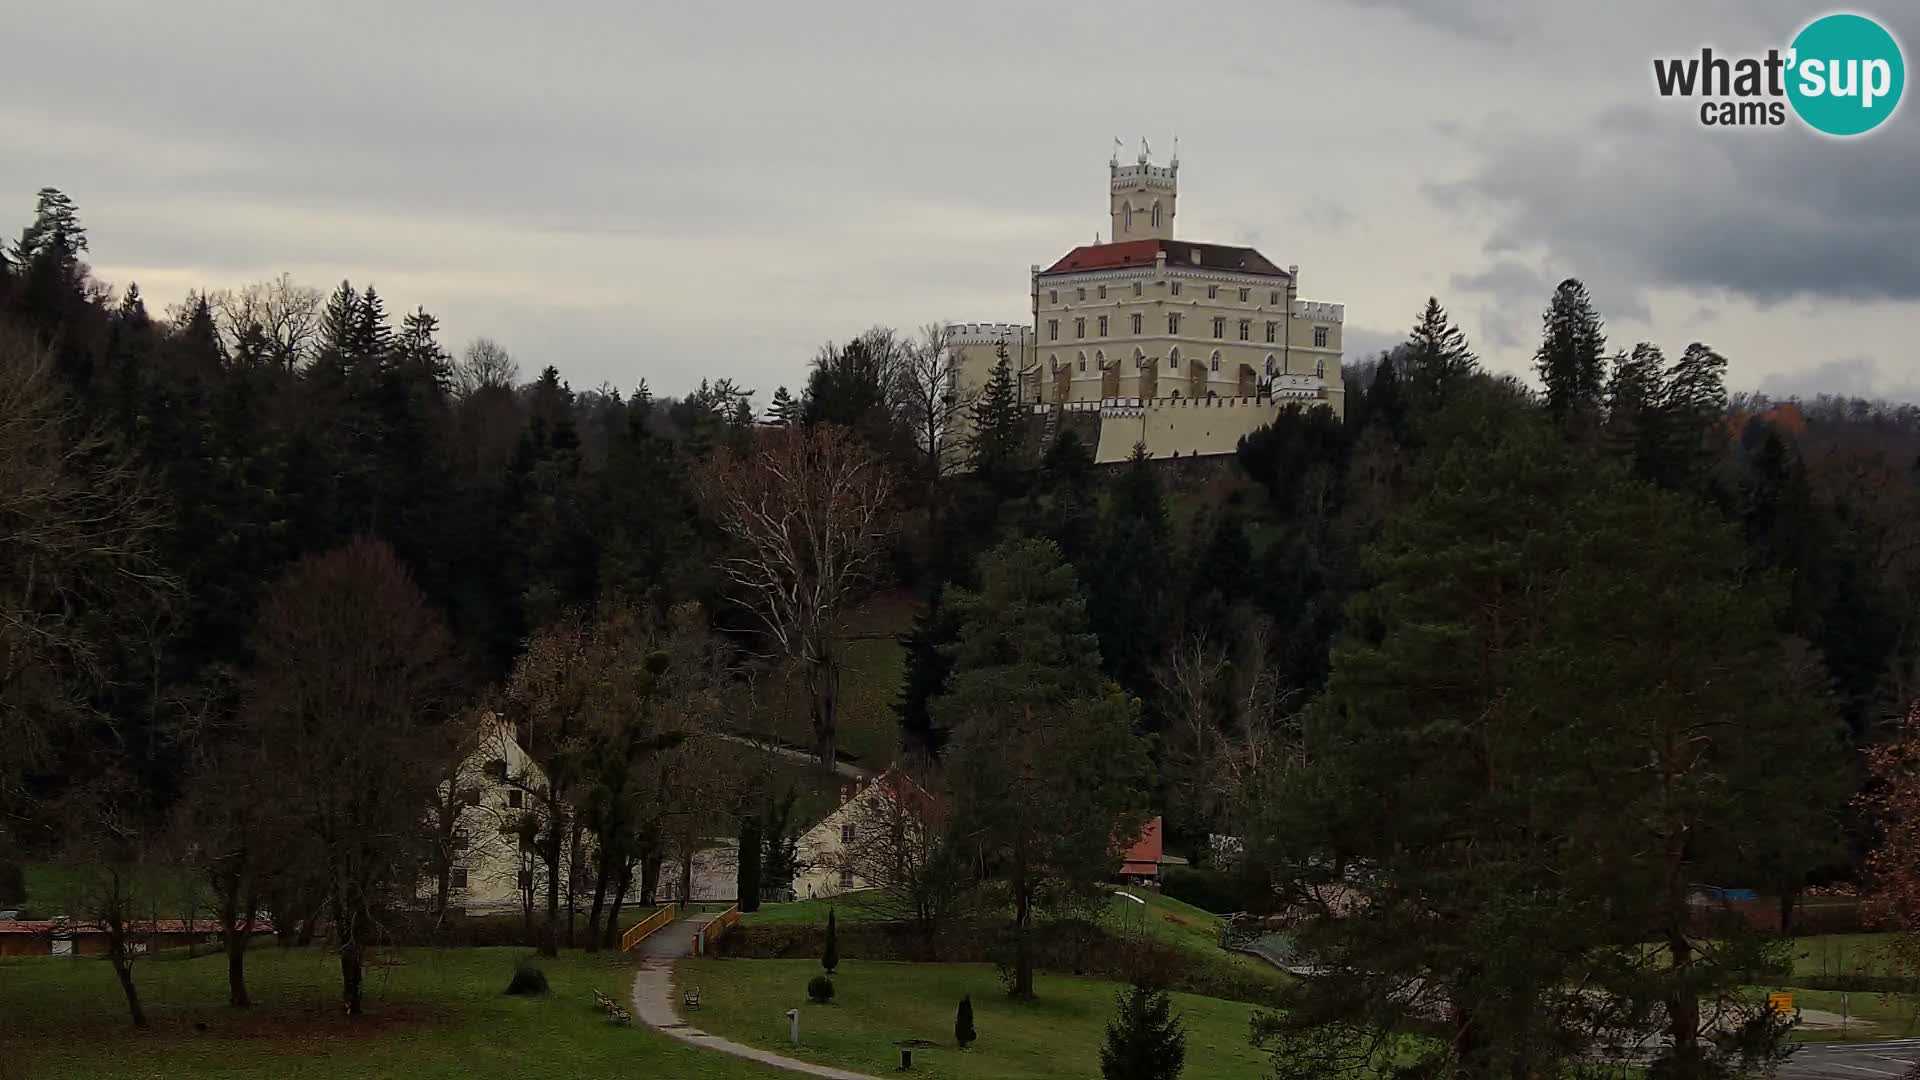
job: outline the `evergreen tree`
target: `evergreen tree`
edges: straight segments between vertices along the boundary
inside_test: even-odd
[[[778,387],[771,401],[768,416],[768,422],[781,425],[791,425],[798,422],[803,411],[801,404],[792,397],[786,387],[783,385]]]
[[[1642,469],[1647,477],[1663,487],[1705,496],[1713,493],[1714,473],[1728,448],[1727,425],[1728,399],[1724,381],[1727,360],[1705,344],[1693,343],[1667,371],[1658,404],[1653,457]]]
[[[326,302],[319,319],[319,351],[322,356],[332,356],[338,364],[352,354],[356,328],[360,321],[360,296],[344,278]]]
[[[1382,426],[1392,435],[1395,441],[1404,445],[1408,440],[1408,409],[1401,371],[1404,360],[1397,358],[1406,351],[1401,349],[1381,357],[1365,396],[1364,409],[1368,423]]]
[[[972,413],[973,429],[972,463],[977,476],[998,492],[1007,493],[1021,469],[1024,438],[1024,416],[1018,397],[1011,365],[1003,344],[999,349],[998,360],[985,389],[974,405]]]
[[[952,732],[935,723],[930,707],[932,701],[944,693],[953,664],[950,652],[959,630],[958,620],[944,602],[944,589],[936,589],[929,602],[916,611],[911,627],[903,642],[905,660],[902,686],[895,704],[895,711],[900,725],[902,747],[909,751],[938,757]]]
[[[1606,395],[1606,418],[1603,429],[1603,445],[1614,455],[1633,464],[1635,470],[1644,476],[1652,445],[1657,438],[1657,416],[1664,390],[1665,358],[1658,346],[1643,342],[1636,345],[1631,352],[1616,359],[1609,378]]]
[[[977,1038],[972,1007],[969,994],[962,997],[957,1009],[954,1031],[956,1043],[962,1050],[968,1049]]]
[[[737,850],[737,895],[739,909],[743,914],[758,912],[763,894],[761,818],[756,811],[742,815]]]
[[[1136,985],[1117,994],[1115,1014],[1108,1024],[1101,1052],[1101,1067],[1104,1080],[1177,1080],[1185,1065],[1186,1034],[1182,1018],[1172,1012],[1170,999],[1165,992],[1143,985]]]
[[[1155,469],[1142,446],[1137,446],[1114,484],[1109,505],[1098,527],[1098,535],[1084,569],[1088,610],[1099,637],[1099,652],[1107,674],[1129,692],[1144,698],[1151,692],[1153,665],[1158,661],[1168,627],[1167,591],[1172,570],[1171,533]]]
[[[1037,491],[1046,501],[1040,524],[1042,531],[1056,542],[1066,560],[1077,565],[1089,556],[1097,525],[1097,477],[1092,453],[1076,431],[1070,428],[1061,432],[1043,456],[1037,479]]]
[[[1465,335],[1449,318],[1446,310],[1431,296],[1414,326],[1404,349],[1401,353],[1407,374],[1411,380],[1414,399],[1425,411],[1443,406],[1450,394],[1478,371],[1478,359],[1469,347]]]
[[[80,224],[77,209],[69,196],[54,187],[45,187],[37,193],[35,219],[22,233],[15,245],[13,263],[28,268],[45,257],[68,274],[72,273],[81,253],[87,251],[89,246],[85,228]]]
[[[1570,277],[1559,285],[1543,317],[1542,341],[1535,358],[1536,370],[1544,384],[1547,412],[1562,430],[1577,438],[1585,438],[1599,419],[1606,376],[1604,350],[1606,341],[1601,322],[1583,283]]]
[[[834,909],[830,906],[826,929],[825,942],[821,964],[827,975],[831,976],[835,974],[839,960],[839,954],[837,942],[837,923]]]

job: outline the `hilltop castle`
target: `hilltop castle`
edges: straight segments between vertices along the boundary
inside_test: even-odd
[[[1342,416],[1344,391],[1340,375],[1344,305],[1298,299],[1298,266],[1278,267],[1253,248],[1175,240],[1179,163],[1177,154],[1164,166],[1153,164],[1145,144],[1133,165],[1109,160],[1110,241],[1077,247],[1048,266],[1030,267],[1032,324],[953,323],[953,360],[963,386],[984,387],[1003,347],[1018,375],[1019,394],[1054,432],[1064,415],[1078,421],[1095,420],[1095,461],[1122,461],[1139,442],[1156,458],[1232,453],[1239,438],[1270,422],[1287,402],[1320,403]]]

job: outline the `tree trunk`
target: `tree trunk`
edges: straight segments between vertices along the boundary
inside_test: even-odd
[[[577,904],[576,899],[576,892],[582,860],[581,847],[582,825],[576,816],[570,831],[569,857],[567,881],[566,943],[569,949],[576,947],[575,930]]]
[[[590,953],[600,949],[602,920],[612,868],[610,864],[612,859],[611,853],[614,847],[610,837],[601,837],[600,854],[586,938],[586,948]]]
[[[356,936],[345,936],[341,941],[339,952],[345,1010],[349,1016],[362,1015],[363,965],[362,949]]]
[[[132,975],[132,964],[128,952],[129,945],[123,933],[115,934],[109,950],[111,963],[126,1000],[132,1024],[136,1027],[147,1027],[147,1021]]]
[[[1669,930],[1668,942],[1673,990],[1668,996],[1667,1007],[1670,1020],[1670,1036],[1674,1061],[1677,1067],[1674,1075],[1685,1076],[1697,1075],[1700,1053],[1699,1041],[1700,1011],[1698,997],[1692,986],[1691,972],[1693,961],[1691,944],[1683,928]]]
[[[680,860],[680,870],[679,899],[682,904],[690,903],[692,899],[691,892],[693,853],[690,843],[686,851],[682,853]]]
[[[662,860],[656,853],[645,856],[642,863],[641,904],[649,907],[654,906]]]
[[[759,910],[761,887],[761,835],[760,820],[757,814],[749,814],[743,820],[737,851],[737,876],[736,901],[741,913],[751,913]]]
[[[560,884],[560,864],[566,832],[561,819],[563,812],[556,793],[550,796],[548,807],[549,811],[548,836],[545,853],[547,860],[547,885],[546,924],[541,937],[540,954],[556,958],[558,951]]]
[[[1013,871],[1010,883],[1016,899],[1015,944],[1015,981],[1010,995],[1021,1000],[1034,998],[1033,981],[1033,965],[1030,936],[1032,917],[1032,897],[1027,874],[1025,841],[1023,837],[1016,840]]]
[[[627,858],[621,860],[619,881],[604,928],[605,946],[610,949],[617,947],[621,931],[619,926],[622,909],[632,883],[633,859]]]
[[[807,666],[807,686],[809,693],[810,718],[818,759],[823,769],[830,773],[834,771],[837,760],[837,712],[839,681],[839,658],[830,634],[821,647],[822,658]]]
[[[226,935],[226,949],[228,965],[229,1005],[235,1007],[248,1007],[251,1003],[245,984],[244,965],[247,943],[247,931]]]
[[[1779,933],[1783,936],[1791,936],[1794,931],[1795,916],[1800,888],[1797,884],[1783,889],[1779,898]]]

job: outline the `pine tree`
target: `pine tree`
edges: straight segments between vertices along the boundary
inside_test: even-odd
[[[1464,334],[1457,325],[1449,321],[1448,314],[1435,298],[1431,297],[1414,325],[1402,354],[1415,400],[1423,410],[1433,410],[1444,404],[1451,392],[1478,371],[1478,359],[1470,349]]]
[[[974,1023],[973,1009],[969,993],[960,1000],[957,1010],[954,1031],[956,1043],[962,1050],[966,1050],[977,1038]]]
[[[45,256],[64,271],[71,271],[80,254],[88,250],[88,241],[85,228],[80,224],[76,207],[68,196],[56,188],[45,187],[37,194],[35,220],[23,232],[15,247],[13,261],[25,269]]]
[[[926,604],[916,611],[912,625],[904,641],[905,668],[895,710],[901,730],[903,748],[938,757],[952,733],[934,722],[929,704],[944,692],[953,665],[949,651],[958,634],[958,620],[944,603],[944,590],[937,590]]]
[[[1118,993],[1114,1017],[1109,1021],[1101,1054],[1103,1080],[1176,1080],[1184,1068],[1186,1037],[1183,1019],[1172,1012],[1170,999],[1165,992],[1142,985],[1137,985]]]
[[[393,345],[393,333],[382,301],[373,286],[369,285],[360,298],[350,336],[349,355],[360,365],[371,368],[385,365],[389,360]]]
[[[1172,578],[1171,532],[1156,470],[1142,446],[1136,446],[1123,472],[1113,484],[1109,506],[1099,522],[1097,537],[1082,572],[1087,585],[1087,607],[1098,636],[1106,673],[1128,691],[1143,698],[1151,693],[1153,665],[1158,661],[1167,629],[1167,591]]]
[[[1570,277],[1559,285],[1543,317],[1542,341],[1535,358],[1536,369],[1544,385],[1547,413],[1569,436],[1584,439],[1599,420],[1606,374],[1604,351],[1606,341],[1601,322],[1583,283]]]
[[[785,426],[791,425],[797,422],[802,411],[801,403],[793,398],[786,387],[782,385],[777,388],[770,405],[768,415],[768,422]]]
[[[1666,373],[1657,406],[1655,459],[1643,470],[1657,485],[1706,496],[1713,484],[1713,475],[1729,443],[1726,422],[1728,399],[1724,383],[1727,360],[1707,345],[1697,342],[1690,345]]]
[[[360,318],[360,297],[348,280],[343,279],[327,301],[320,315],[319,336],[319,348],[322,355],[329,355],[342,362],[352,353],[355,330]]]
[[[1663,393],[1665,358],[1658,346],[1643,342],[1636,345],[1630,353],[1616,358],[1608,382],[1602,444],[1614,455],[1633,464],[1644,476],[1644,465],[1657,423],[1656,416]]]
[[[1404,361],[1395,357],[1405,350],[1396,350],[1381,357],[1366,395],[1365,408],[1369,423],[1383,426],[1399,444],[1405,445],[1409,431],[1407,401],[1400,369]]]
[[[827,975],[835,975],[839,959],[836,918],[834,909],[830,907],[826,928],[825,942],[821,964]]]
[[[999,350],[999,357],[985,390],[973,406],[973,440],[972,463],[976,474],[996,490],[1005,493],[1020,470],[1024,433],[1024,419],[1009,358],[1003,345]]]

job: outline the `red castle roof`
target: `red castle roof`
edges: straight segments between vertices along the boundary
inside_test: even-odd
[[[1197,243],[1173,240],[1150,239],[1076,247],[1042,273],[1050,274],[1153,265],[1160,253],[1165,252],[1168,265],[1228,270],[1240,273],[1286,278],[1288,274],[1251,247]]]

